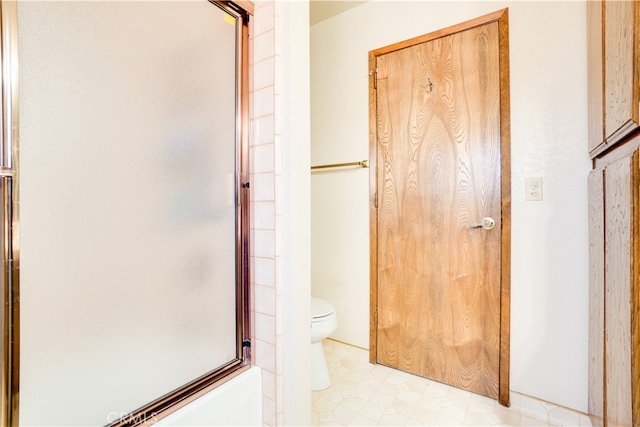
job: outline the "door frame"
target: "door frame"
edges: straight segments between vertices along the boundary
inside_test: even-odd
[[[369,52],[369,159],[370,167],[369,190],[370,234],[370,346],[369,359],[371,363],[377,363],[377,318],[378,302],[377,251],[378,245],[377,218],[377,134],[376,63],[377,57],[392,52],[494,22],[498,22],[499,34],[500,126],[501,164],[500,178],[501,186],[501,242],[500,291],[500,339],[499,362],[499,385],[498,402],[505,406],[509,406],[510,342],[510,282],[511,260],[511,208],[510,101],[508,7],[489,14],[420,36],[374,50]]]

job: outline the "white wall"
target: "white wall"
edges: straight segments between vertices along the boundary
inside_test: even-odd
[[[492,12],[509,6],[510,44],[512,160],[512,277],[511,390],[587,412],[587,385],[588,261],[586,176],[591,166],[587,154],[586,65],[586,3],[581,1],[516,1],[426,2],[370,1],[338,16],[314,25],[311,29],[312,164],[361,160],[368,158],[368,74],[367,55],[369,51]],[[333,338],[368,348],[369,264],[368,198],[368,170],[351,170],[312,175],[312,293],[325,298],[336,305],[340,324]],[[544,183],[544,200],[539,202],[524,201],[524,179],[531,176],[543,177]]]
[[[310,89],[309,70],[309,2],[279,1],[275,3],[277,16],[281,18],[276,22],[277,28],[281,29],[280,45],[276,45],[276,50],[280,52],[280,75],[276,77],[281,84],[281,103],[276,102],[276,115],[281,117],[282,170],[280,179],[282,212],[281,221],[276,228],[282,233],[277,237],[282,242],[283,318],[283,330],[284,397],[282,402],[277,402],[284,408],[284,425],[310,425],[311,410],[310,301],[310,162],[310,110],[309,93]]]

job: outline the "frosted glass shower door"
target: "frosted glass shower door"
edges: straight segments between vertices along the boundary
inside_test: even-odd
[[[21,343],[20,416],[21,425],[104,425],[219,367],[238,359],[238,303],[236,299],[238,260],[238,140],[236,75],[238,20],[208,1],[112,2],[19,2],[18,7],[20,102],[20,165]]]

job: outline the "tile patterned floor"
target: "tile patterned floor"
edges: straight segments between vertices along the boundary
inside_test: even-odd
[[[325,390],[312,393],[312,422],[314,426],[420,426],[424,425],[437,426],[590,426],[591,422],[586,415],[540,401],[514,392],[511,397],[512,407],[505,408],[493,400],[387,367],[368,363],[368,351],[331,340],[325,340],[323,344],[333,385]]]

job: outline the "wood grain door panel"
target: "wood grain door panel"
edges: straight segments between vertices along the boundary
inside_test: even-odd
[[[613,145],[618,142],[632,130],[639,126],[639,107],[640,97],[639,82],[640,68],[638,61],[640,50],[638,40],[640,5],[638,1],[631,1],[609,0],[604,2],[603,19],[605,29],[604,42],[604,81],[605,85],[604,102],[604,129],[608,146]]]
[[[638,379],[632,374],[637,367],[639,356],[633,344],[638,338],[638,278],[633,266],[637,263],[638,255],[637,228],[639,172],[638,155],[637,151],[610,164],[605,168],[605,210],[605,310],[605,387],[604,392],[606,425],[615,426],[627,426],[638,425],[639,419],[633,420],[634,406],[637,406]]]
[[[496,21],[377,56],[376,106],[377,220],[377,270],[377,309],[376,362],[498,399],[500,374],[501,314],[501,108],[499,26]],[[493,230],[471,226],[489,215],[498,222]]]

